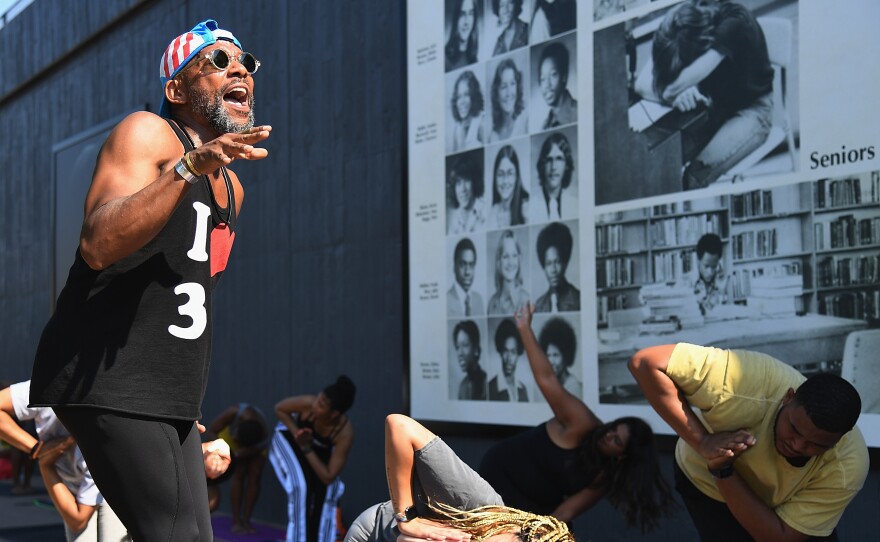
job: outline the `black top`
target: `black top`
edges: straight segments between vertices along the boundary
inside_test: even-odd
[[[747,8],[732,2],[720,3],[720,11],[714,34],[714,41],[712,48],[724,56],[723,60],[708,77],[699,84],[700,91],[713,99],[713,107],[733,113],[747,106],[757,99],[771,92],[773,81],[773,70],[770,62],[764,34],[756,19]]]
[[[568,497],[588,486],[591,481],[579,458],[580,449],[562,449],[551,441],[545,423],[497,443],[486,452],[479,467],[479,473],[503,498],[505,505],[542,515],[549,515]]]
[[[55,311],[43,331],[36,355],[31,384],[31,406],[90,406],[130,413],[189,420],[199,419],[210,362],[212,326],[212,291],[224,269],[234,239],[235,201],[232,185],[224,168],[229,204],[222,209],[215,200],[209,179],[203,176],[192,186],[160,232],[141,249],[101,271],[95,271],[86,264],[78,248],[66,283],[58,298]],[[188,136],[173,121],[168,120],[187,151],[193,148]]]
[[[345,416],[333,427],[328,435],[322,435],[316,431],[313,417],[300,419],[299,413],[293,413],[294,422],[301,428],[306,428],[312,430],[312,448],[314,452],[325,465],[329,464],[330,457],[331,457],[335,439],[348,422],[347,416]],[[289,439],[295,449],[299,450],[299,446],[293,439]]]

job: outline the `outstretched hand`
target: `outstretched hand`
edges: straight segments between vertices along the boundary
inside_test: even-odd
[[[707,435],[700,443],[698,451],[707,462],[708,468],[717,469],[732,464],[739,456],[757,443],[755,437],[746,430],[741,429],[736,431],[728,431]]]
[[[208,174],[239,159],[246,160],[259,160],[268,156],[268,149],[253,147],[258,143],[265,140],[269,137],[272,127],[267,125],[252,128],[241,133],[230,133],[224,134],[208,142],[188,153],[192,164],[198,174]]]
[[[424,518],[417,518],[411,521],[397,524],[399,530],[401,534],[398,538],[398,542],[414,542],[417,540],[430,540],[439,541],[462,542],[470,540],[471,536],[470,534]]]
[[[514,312],[514,318],[517,329],[521,332],[531,329],[532,316],[535,310],[535,305],[530,302],[526,302]]]

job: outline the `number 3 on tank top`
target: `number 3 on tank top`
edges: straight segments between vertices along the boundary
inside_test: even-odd
[[[205,292],[203,286],[198,283],[191,282],[178,285],[174,290],[175,295],[187,295],[189,299],[177,308],[180,315],[192,318],[192,324],[188,327],[182,327],[175,325],[169,325],[168,330],[171,335],[183,339],[193,340],[201,336],[207,326],[207,314],[204,306],[205,300]],[[192,248],[187,252],[187,256],[194,261],[204,262],[208,260],[208,255],[205,248],[207,240],[208,225],[211,215],[210,208],[203,203],[196,201],[192,205],[196,213],[196,226]]]
[[[207,313],[204,306],[205,300],[205,292],[203,286],[197,283],[183,283],[174,288],[174,293],[178,295],[187,295],[189,298],[187,302],[178,307],[178,312],[183,316],[189,316],[192,320],[192,324],[188,327],[182,327],[171,324],[168,328],[169,333],[178,338],[191,340],[196,339],[201,336],[205,329],[207,324]]]

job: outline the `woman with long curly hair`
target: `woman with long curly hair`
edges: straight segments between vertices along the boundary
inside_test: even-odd
[[[443,540],[450,542],[575,542],[566,524],[553,517],[542,516],[505,506],[497,492],[465,463],[438,437],[414,420],[398,413],[385,418],[385,461],[390,500],[368,508],[353,522],[346,535],[345,542],[394,542],[400,540]]]
[[[526,304],[515,313],[515,319],[532,370],[539,388],[555,415],[547,422],[496,444],[485,454],[479,469],[480,475],[497,490],[507,505],[569,522],[605,497],[622,513],[627,523],[646,531],[657,526],[661,517],[667,514],[672,500],[669,488],[660,472],[650,426],[640,418],[624,417],[604,424],[581,399],[570,394],[563,386],[531,328],[533,306]]]

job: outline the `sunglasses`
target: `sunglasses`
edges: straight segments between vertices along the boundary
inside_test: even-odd
[[[228,69],[231,62],[231,58],[228,52],[221,48],[218,48],[206,53],[203,55],[217,70],[222,71]],[[242,52],[237,58],[238,62],[242,64],[246,71],[251,75],[257,72],[261,64],[250,52]]]

